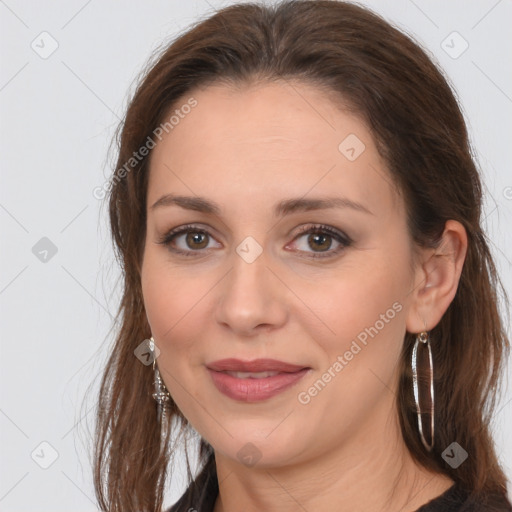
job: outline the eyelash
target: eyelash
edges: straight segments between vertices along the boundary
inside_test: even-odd
[[[301,227],[293,240],[294,241],[304,234],[327,234],[339,243],[341,246],[334,250],[315,252],[311,253],[307,258],[325,258],[332,257],[338,254],[353,243],[353,240],[345,234],[327,225],[320,224],[316,225],[309,225]],[[157,242],[157,243],[168,247],[174,253],[189,257],[197,256],[199,252],[204,252],[204,249],[196,250],[192,250],[185,251],[171,247],[171,242],[180,235],[192,232],[193,233],[203,234],[211,237],[210,233],[206,230],[194,225],[185,225],[171,230],[163,235]]]

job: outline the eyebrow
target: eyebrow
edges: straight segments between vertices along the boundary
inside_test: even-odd
[[[361,212],[373,215],[375,214],[362,204],[344,197],[322,197],[308,199],[304,198],[290,199],[281,201],[274,206],[274,215],[278,217],[301,211],[305,211],[335,208],[349,208]],[[182,208],[209,214],[220,215],[221,209],[217,203],[202,197],[185,196],[170,194],[166,194],[161,197],[151,206],[151,210],[168,206],[178,206]]]

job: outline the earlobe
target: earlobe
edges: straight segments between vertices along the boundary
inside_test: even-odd
[[[413,292],[413,296],[406,323],[407,331],[417,333],[423,330],[430,330],[438,324],[455,296],[467,251],[467,237],[466,230],[460,222],[453,220],[447,220],[439,246],[435,249],[424,249],[422,262],[418,264]]]

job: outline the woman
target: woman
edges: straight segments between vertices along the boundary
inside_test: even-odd
[[[461,111],[445,79],[419,46],[373,13],[347,2],[295,1],[272,7],[245,4],[227,7],[183,35],[165,50],[143,79],[130,104],[119,136],[119,157],[109,193],[111,229],[124,277],[119,334],[102,382],[98,422],[95,480],[102,511],[161,511],[169,460],[183,433],[199,433],[201,471],[172,511],[374,510],[379,511],[512,510],[506,499],[506,478],[496,456],[488,422],[508,345],[497,303],[499,281],[481,225],[481,188]]]

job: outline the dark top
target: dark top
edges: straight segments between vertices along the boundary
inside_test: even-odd
[[[512,507],[506,497],[500,494],[489,495],[470,498],[469,493],[461,488],[456,483],[442,494],[420,507],[416,512],[512,512]],[[192,482],[180,500],[166,512],[213,512],[214,505],[219,491],[214,458],[212,456],[194,482]]]

